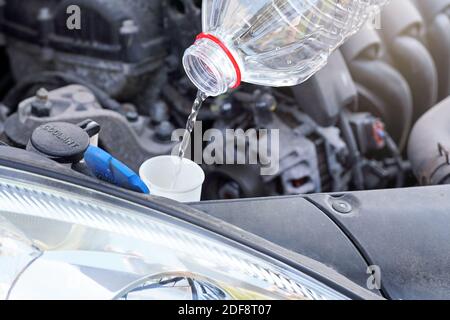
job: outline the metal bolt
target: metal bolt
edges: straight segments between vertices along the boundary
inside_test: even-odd
[[[126,117],[129,122],[137,122],[139,119],[139,114],[135,111],[129,111],[126,113]]]
[[[170,117],[169,112],[169,108],[167,104],[163,101],[159,101],[150,106],[149,113],[152,123],[156,124],[160,124],[164,121],[168,121]]]
[[[347,214],[351,213],[353,209],[351,205],[347,202],[342,200],[337,200],[332,203],[332,208],[336,211],[342,214]]]
[[[255,105],[256,105],[257,108],[267,110],[272,112],[276,111],[277,107],[277,103],[275,98],[270,94],[269,93],[265,93],[258,97],[258,98]]]
[[[45,7],[41,9],[40,9],[38,13],[38,20],[40,21],[44,21],[51,20],[52,16],[49,8]]]
[[[36,96],[36,98],[42,101],[48,101],[48,97],[49,93],[45,88],[41,88],[37,91]]]
[[[233,109],[233,105],[229,102],[227,102],[225,103],[221,106],[222,111],[221,109],[221,111],[225,113],[231,111]]]
[[[139,27],[135,22],[134,20],[124,20],[120,29],[120,32],[122,35],[135,34],[139,32]]]
[[[156,138],[161,141],[166,142],[167,140],[167,142],[171,141],[171,137],[173,132],[175,129],[173,125],[169,122],[167,121],[163,121],[161,124],[156,127],[155,134]]]
[[[36,93],[34,101],[31,102],[31,114],[37,117],[49,117],[51,112],[52,105],[50,101],[49,100],[49,93],[45,88],[41,88]]]

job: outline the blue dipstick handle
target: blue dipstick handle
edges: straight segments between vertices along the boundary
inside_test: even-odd
[[[146,194],[150,193],[149,189],[138,175],[124,164],[105,151],[95,146],[89,146],[84,156],[85,163],[96,177],[102,180],[123,188]]]

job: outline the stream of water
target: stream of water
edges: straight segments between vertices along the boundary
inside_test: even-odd
[[[182,168],[182,164],[188,147],[189,147],[193,130],[194,130],[198,115],[204,102],[208,97],[204,92],[198,91],[197,96],[193,104],[192,109],[187,121],[186,128],[183,138],[182,142],[181,142],[178,155],[179,159],[179,163],[174,176],[172,188],[173,189],[175,188],[179,178]]]

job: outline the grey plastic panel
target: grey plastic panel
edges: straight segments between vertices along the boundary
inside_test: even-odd
[[[216,201],[200,203],[193,205],[198,209],[281,246],[285,248],[301,254],[327,265],[361,286],[366,287],[368,276],[366,272],[368,266],[351,242],[327,216],[302,197],[286,197],[280,198],[228,201]]]
[[[330,216],[333,220],[337,222],[364,254],[369,263],[380,267],[383,292],[393,299],[450,299],[450,186],[432,187],[362,192],[345,195],[342,199],[353,205],[353,210],[350,214],[344,215],[335,212],[330,205],[330,195],[314,195],[309,197]]]

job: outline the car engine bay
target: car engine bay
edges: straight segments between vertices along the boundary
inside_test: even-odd
[[[203,165],[206,175],[202,200],[219,200],[395,188],[450,183],[450,162],[446,139],[446,99],[450,92],[450,1],[420,1],[401,0],[393,2],[381,15],[382,29],[365,28],[333,54],[327,66],[306,82],[291,88],[269,88],[246,84],[228,94],[207,100],[199,116],[204,129],[280,129],[280,170],[276,176],[262,177],[255,165]],[[101,126],[98,145],[136,172],[144,161],[155,156],[170,154],[177,143],[172,140],[172,131],[184,126],[196,90],[184,73],[181,64],[183,51],[201,30],[201,0],[26,0],[0,0],[0,142],[13,147],[30,150],[29,143],[34,130],[43,124],[56,122],[81,123],[89,119]],[[83,11],[82,27],[79,31],[65,28],[68,5],[78,5]],[[392,19],[402,9],[402,19]]]

